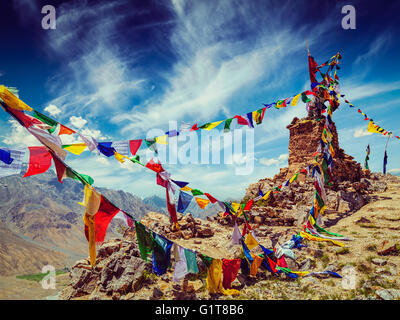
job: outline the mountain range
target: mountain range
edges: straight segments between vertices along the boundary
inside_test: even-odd
[[[88,245],[84,234],[83,213],[83,207],[77,203],[83,200],[83,186],[72,179],[66,179],[59,183],[54,172],[49,170],[43,174],[22,178],[23,173],[27,171],[24,167],[21,174],[0,178],[0,275],[17,274],[33,272],[40,272],[43,265],[49,263],[57,267],[68,265],[83,257],[87,257]],[[152,211],[161,212],[157,208],[147,204],[139,197],[120,190],[112,190],[104,188],[96,188],[103,194],[115,205],[139,219],[147,213]],[[118,222],[112,222],[106,239],[118,236],[118,232],[114,229]]]

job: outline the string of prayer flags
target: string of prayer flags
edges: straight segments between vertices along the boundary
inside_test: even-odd
[[[179,194],[178,205],[178,207],[177,211],[181,213],[184,213],[189,205],[191,201],[193,198],[193,196],[187,193],[181,191]]]
[[[4,85],[0,85],[0,99],[4,101],[10,108],[20,111],[26,110],[27,111],[32,111],[33,109],[23,102],[6,87]]]
[[[50,168],[51,164],[52,157],[48,149],[44,146],[39,146],[35,147],[28,147],[29,151],[29,162],[28,169],[23,178],[34,175],[40,174],[45,172]]]
[[[7,161],[0,161],[0,178],[20,173],[22,168],[22,163],[25,153],[25,149],[16,149],[2,148],[4,149],[0,149],[1,150],[7,153],[9,153],[10,160],[12,159],[11,163],[6,163],[10,161],[6,159],[9,157],[6,154],[5,159]]]
[[[200,197],[195,197],[195,199],[197,203],[201,209],[205,209],[205,208],[210,202],[210,200],[206,199],[198,198]]]
[[[47,130],[51,133],[53,133],[54,132],[57,126],[58,122],[37,111],[35,109],[32,116],[38,119],[42,122],[50,126],[52,128]]]

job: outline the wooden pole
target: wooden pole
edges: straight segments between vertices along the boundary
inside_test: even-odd
[[[309,56],[310,54],[308,44],[307,38],[306,40],[306,45],[308,53]]]

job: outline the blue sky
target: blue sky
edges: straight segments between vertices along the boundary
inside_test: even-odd
[[[0,53],[0,84],[19,88],[22,99],[31,106],[53,116],[58,121],[104,141],[143,138],[152,129],[168,130],[169,120],[203,124],[252,111],[268,103],[294,95],[309,87],[306,40],[315,59],[321,63],[340,51],[343,57],[340,73],[341,92],[382,127],[399,136],[400,68],[398,32],[400,23],[397,14],[400,9],[399,1],[193,1],[174,0],[170,1],[53,1],[15,0],[3,2],[0,17],[1,48]],[[251,174],[242,176],[234,174],[243,159],[238,153],[232,164],[222,165],[178,164],[165,166],[174,179],[190,181],[192,186],[221,198],[242,198],[247,186],[261,178],[272,176],[287,164],[289,130],[285,128],[295,116],[306,116],[305,104],[300,103],[295,107],[267,110],[262,124],[254,130],[255,144],[254,169]],[[129,191],[140,196],[163,195],[163,189],[155,184],[155,178],[152,173],[130,164],[121,165],[114,159],[107,159],[86,151],[79,157],[69,154],[66,162],[78,171],[93,176],[96,185]],[[367,144],[371,144],[370,169],[381,172],[386,139],[378,134],[366,134],[367,122],[354,110],[343,103],[333,117],[339,132],[340,147],[363,164]],[[0,119],[0,146],[22,146],[35,144],[34,138],[30,138],[3,113]],[[41,25],[41,7],[47,4],[55,5],[57,13],[57,30],[42,30]],[[400,140],[390,139],[388,153],[388,171],[400,173]],[[343,30],[341,8],[348,3],[356,8],[356,30]]]

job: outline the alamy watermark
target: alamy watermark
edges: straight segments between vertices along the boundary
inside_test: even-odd
[[[346,5],[342,7],[341,13],[346,15],[342,18],[341,24],[343,29],[347,30],[350,29],[356,29],[356,11],[354,6],[350,5]]]
[[[56,29],[56,10],[54,6],[50,5],[46,5],[42,7],[41,13],[46,15],[42,18],[41,24],[43,29],[47,30],[50,29]]]
[[[349,265],[346,266],[345,265],[341,271],[342,279],[342,288],[346,290],[352,290],[356,289],[357,281],[357,273],[354,267]]]
[[[56,270],[54,266],[50,265],[45,265],[42,269],[42,273],[45,274],[46,274],[42,280],[41,283],[42,288],[45,289],[56,289]]]

